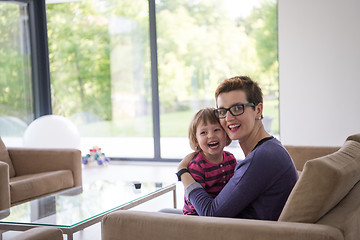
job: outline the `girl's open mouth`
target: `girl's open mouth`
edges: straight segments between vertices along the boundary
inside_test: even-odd
[[[217,147],[219,144],[219,142],[212,142],[208,143],[208,146],[211,148],[217,148]]]

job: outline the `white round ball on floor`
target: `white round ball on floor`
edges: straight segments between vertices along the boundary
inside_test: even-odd
[[[29,125],[25,131],[23,141],[24,139],[24,147],[37,148],[71,148],[80,149],[80,135],[78,130],[76,126],[69,120],[64,117],[56,115],[47,115],[36,119]]]

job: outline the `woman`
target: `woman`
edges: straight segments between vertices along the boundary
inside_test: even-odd
[[[290,156],[279,141],[266,132],[262,123],[263,101],[262,92],[258,84],[248,77],[244,76],[238,76],[223,81],[216,90],[215,95],[217,107],[215,113],[231,140],[238,140],[246,158],[237,164],[233,176],[216,198],[212,198],[206,192],[191,176],[186,169],[189,161],[193,158],[193,154],[188,155],[178,166],[178,176],[184,184],[186,197],[193,205],[199,215],[268,220],[277,220],[292,189],[298,178],[297,172]]]

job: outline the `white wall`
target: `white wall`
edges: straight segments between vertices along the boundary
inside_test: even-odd
[[[330,146],[342,145],[348,135],[360,132],[360,0],[278,0],[279,31],[279,74],[280,96],[280,130],[281,140],[283,144]]]

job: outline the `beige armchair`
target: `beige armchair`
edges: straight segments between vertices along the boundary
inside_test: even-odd
[[[81,151],[76,149],[40,149],[18,148],[6,148],[0,137],[0,211],[22,202],[28,201],[39,197],[62,190],[82,185]]]

